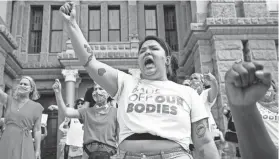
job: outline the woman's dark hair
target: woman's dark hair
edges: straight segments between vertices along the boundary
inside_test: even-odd
[[[107,99],[107,101],[108,103],[112,101],[113,99],[113,98],[109,96]]]
[[[177,83],[178,79],[177,78],[177,72],[176,72],[179,67],[178,63],[178,59],[172,54],[172,51],[167,42],[166,42],[162,39],[156,36],[146,36],[144,40],[140,42],[139,46],[139,50],[138,50],[139,52],[141,48],[143,44],[143,43],[149,40],[153,40],[157,41],[164,50],[166,56],[170,56],[170,64],[167,69],[167,76],[168,80],[172,81]]]
[[[158,42],[165,51],[166,56],[170,56],[171,54],[171,49],[167,43],[162,39],[156,36],[146,36],[144,40],[139,43],[139,48],[138,52],[139,52],[141,48],[144,43],[145,42],[149,40],[154,40]]]
[[[78,109],[78,105],[80,102],[83,103],[85,102],[83,98],[80,98],[75,101],[74,109]]]

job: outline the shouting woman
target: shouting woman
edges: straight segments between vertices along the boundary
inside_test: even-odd
[[[141,79],[137,78],[118,70],[98,61],[76,22],[76,12],[74,3],[70,2],[63,5],[60,10],[69,32],[73,47],[78,58],[94,81],[107,91],[117,101],[118,105],[117,116],[120,128],[119,137],[119,146],[121,158],[128,158],[138,159],[138,158],[191,159],[192,157],[189,150],[189,145],[193,141],[196,149],[199,153],[201,158],[210,159],[216,159],[220,158],[216,147],[213,140],[208,131],[208,116],[201,99],[197,93],[192,88],[177,84],[168,80],[169,68],[171,64],[171,54],[170,49],[164,41],[154,36],[147,37],[139,44],[138,61],[141,74]]]

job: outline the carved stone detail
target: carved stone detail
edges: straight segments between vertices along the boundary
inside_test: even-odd
[[[236,10],[234,2],[232,3],[224,3],[214,2],[210,2],[209,5],[209,13],[210,17],[236,17]]]
[[[109,42],[103,42],[89,43],[91,49],[94,51],[96,59],[97,58],[137,58],[138,42],[137,36],[132,36],[134,37],[129,37],[131,38],[131,42],[117,42],[113,43]],[[67,43],[67,48],[66,52],[63,52],[58,54],[58,59],[70,59],[77,58],[71,44],[70,40],[68,40]]]
[[[265,2],[264,3],[260,2],[262,3],[255,3],[249,2],[248,4],[245,0],[243,3],[244,13],[245,17],[267,17],[269,16],[269,12],[267,8],[267,6]]]
[[[65,82],[70,81],[76,82],[77,78],[79,77],[78,70],[76,69],[63,69],[62,72],[63,77],[64,75],[65,81]]]
[[[206,21],[206,25],[278,25],[278,19],[275,17],[261,17],[259,18],[207,18]]]
[[[18,44],[17,44],[15,39],[11,34],[7,28],[3,25],[0,25],[0,34],[2,34],[5,38],[6,36],[6,38],[11,45],[12,43],[12,46],[15,50],[16,49],[18,48]]]
[[[191,30],[205,30],[205,23],[191,23],[190,28],[191,26]]]

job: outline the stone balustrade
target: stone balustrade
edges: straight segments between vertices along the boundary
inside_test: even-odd
[[[138,46],[138,43],[139,42],[133,42],[127,41],[129,42],[90,42],[89,44],[91,49],[94,51],[96,58],[102,59],[106,59],[108,58],[112,59],[125,58],[137,58],[137,52],[138,47],[134,47],[134,43],[137,43]],[[74,51],[70,40],[68,40],[67,43],[67,47],[66,51],[58,54],[58,59],[72,59],[77,58]]]
[[[242,25],[248,26],[251,25],[278,25],[278,18],[276,17],[251,17],[239,18],[241,17],[235,18],[230,18],[220,17],[218,18],[207,18],[206,21],[206,25],[239,25],[237,26]]]

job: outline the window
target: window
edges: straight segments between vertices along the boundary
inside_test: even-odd
[[[108,19],[109,23],[108,30],[108,34],[109,38],[108,36],[109,41],[121,41],[120,26],[120,7],[118,6],[109,6],[108,11]]]
[[[168,43],[172,50],[177,51],[178,51],[178,40],[177,35],[176,22],[175,7],[173,6],[164,6],[164,12],[165,30],[165,34],[166,42]]]
[[[146,36],[151,35],[153,35],[157,36],[157,20],[156,7],[154,6],[145,6],[145,32]]]
[[[90,7],[89,10],[89,40],[91,42],[100,42],[101,40],[101,18],[100,7]]]
[[[63,31],[63,25],[61,17],[59,14],[59,7],[55,7],[57,6],[53,7],[52,6],[51,13],[51,22],[50,39],[50,52],[55,53],[61,52],[62,50]]]
[[[39,53],[41,52],[41,48],[42,32],[43,13],[43,7],[41,6],[32,6],[31,8],[30,25],[29,45],[28,48],[30,49],[28,49],[30,53]]]

